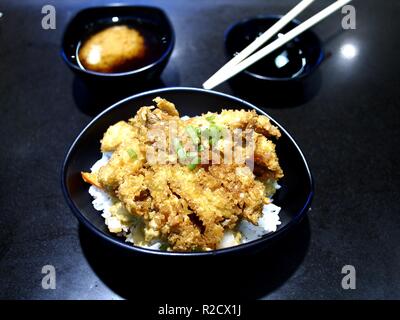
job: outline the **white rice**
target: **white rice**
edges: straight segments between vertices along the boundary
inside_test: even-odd
[[[97,171],[103,166],[107,164],[112,155],[112,152],[106,152],[102,153],[102,158],[97,161],[91,168],[91,172],[95,172]]]
[[[145,246],[139,239],[144,239],[141,235],[143,226],[133,223],[129,225],[120,220],[118,216],[113,215],[110,211],[110,208],[115,202],[112,197],[102,190],[94,186],[90,186],[89,193],[93,198],[92,204],[95,210],[102,212],[101,216],[105,219],[105,223],[110,231],[126,238],[126,242],[156,250],[160,250],[160,246],[164,244],[160,241],[155,241]],[[220,249],[230,247],[258,239],[269,233],[275,232],[281,223],[279,215],[281,208],[272,203],[264,205],[261,217],[259,218],[257,226],[245,220],[241,221],[236,229],[241,233],[241,237],[237,237],[234,231],[229,230],[225,231],[224,236],[217,248]],[[92,166],[91,171],[96,172],[109,161],[112,153],[103,153],[103,157]],[[281,187],[276,183],[276,190]]]
[[[241,243],[245,243],[260,238],[264,235],[276,231],[278,227],[281,223],[279,215],[281,208],[277,206],[272,203],[263,206],[262,214],[258,221],[258,226],[254,225],[246,220],[242,220],[239,224],[238,229],[242,235],[242,239]]]

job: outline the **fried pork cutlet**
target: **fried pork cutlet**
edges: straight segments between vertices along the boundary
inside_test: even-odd
[[[263,205],[268,202],[274,191],[273,183],[283,177],[283,172],[280,167],[273,140],[281,137],[278,128],[272,125],[267,117],[258,114],[254,111],[236,110],[224,110],[220,113],[209,113],[182,121],[174,104],[164,99],[158,97],[154,100],[156,106],[142,107],[130,121],[121,121],[109,127],[101,141],[101,152],[113,152],[110,160],[97,171],[90,173],[83,173],[84,180],[101,188],[116,199],[118,210],[122,210],[141,220],[144,225],[144,243],[160,240],[168,243],[170,250],[178,251],[208,250],[217,248],[226,230],[234,230],[242,218],[256,225],[262,213]],[[226,139],[227,135],[238,139]],[[254,163],[254,171],[249,163]],[[241,157],[243,161],[235,161]]]

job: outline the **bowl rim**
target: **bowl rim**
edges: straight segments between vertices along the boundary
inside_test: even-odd
[[[246,69],[242,72],[253,78],[258,80],[273,81],[281,82],[288,81],[294,81],[302,79],[312,74],[318,67],[322,62],[325,57],[321,41],[315,32],[309,29],[304,32],[307,32],[313,36],[316,41],[316,47],[318,48],[319,54],[316,62],[305,72],[301,72],[298,76],[294,77],[282,77],[284,78],[272,77],[266,76],[252,72]],[[230,54],[226,45],[229,36],[233,29],[254,20],[276,20],[281,19],[284,15],[276,14],[272,14],[262,15],[263,14],[243,19],[230,24],[224,33],[224,43],[226,55],[228,55],[230,60],[232,58]],[[290,21],[298,25],[302,22],[298,19],[294,19]]]
[[[172,24],[170,20],[165,11],[158,7],[153,6],[141,5],[125,5],[116,3],[118,4],[113,4],[104,6],[100,6],[88,7],[78,11],[67,23],[62,36],[61,48],[60,53],[62,58],[67,65],[74,70],[87,74],[99,77],[109,78],[130,76],[141,73],[150,69],[160,64],[170,56],[173,50],[175,43],[176,38],[174,29]],[[70,27],[77,17],[83,13],[98,10],[104,10],[110,8],[130,8],[151,10],[159,12],[165,21],[168,26],[168,32],[170,39],[168,46],[159,58],[155,61],[140,68],[131,70],[131,71],[112,73],[98,72],[89,70],[82,68],[75,64],[70,61],[67,57],[65,50],[65,38]]]
[[[264,111],[256,106],[244,100],[231,95],[215,91],[189,87],[170,87],[168,88],[155,89],[130,96],[115,103],[100,113],[85,126],[74,140],[68,149],[63,162],[61,170],[61,184],[64,197],[68,205],[78,219],[82,224],[101,238],[114,244],[118,247],[124,249],[134,252],[162,256],[214,256],[232,253],[242,252],[246,250],[263,244],[265,245],[273,239],[277,239],[294,226],[299,223],[309,210],[315,192],[314,187],[314,181],[313,177],[303,153],[294,139],[283,127]],[[255,110],[260,114],[265,115],[275,123],[279,128],[291,141],[299,153],[301,157],[306,170],[310,189],[307,199],[301,210],[286,225],[274,232],[269,233],[257,239],[236,246],[208,251],[196,252],[179,252],[155,250],[141,247],[116,240],[111,234],[105,234],[93,225],[81,212],[75,205],[69,194],[66,182],[66,172],[69,164],[71,155],[74,151],[76,145],[81,138],[92,125],[100,118],[104,116],[108,113],[129,101],[137,98],[154,94],[158,94],[169,91],[197,92],[214,95],[229,99],[245,105],[250,110]]]

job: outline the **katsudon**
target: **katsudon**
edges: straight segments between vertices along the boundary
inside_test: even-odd
[[[273,197],[284,174],[279,162],[275,143],[281,136],[279,129],[271,123],[268,117],[259,115],[254,111],[225,109],[218,113],[209,112],[195,117],[181,117],[175,104],[156,96],[153,105],[141,107],[132,118],[115,123],[107,129],[100,142],[101,159],[94,164],[90,170],[81,173],[84,181],[90,184],[89,192],[94,198],[93,207],[101,212],[109,231],[122,237],[134,245],[160,250],[186,252],[214,250],[241,244],[256,239],[267,233],[275,231],[279,224],[279,207],[273,203]]]

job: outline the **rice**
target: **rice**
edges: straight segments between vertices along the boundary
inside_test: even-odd
[[[102,153],[102,158],[95,163],[91,168],[91,172],[93,172],[97,171],[103,166],[107,164],[112,155],[112,152],[106,152]]]
[[[110,208],[116,203],[117,199],[114,199],[104,191],[94,186],[90,186],[89,193],[93,198],[92,204],[95,210],[102,212],[101,216],[104,218],[109,231],[118,235],[127,238],[124,240],[137,246],[149,248],[155,250],[160,250],[164,243],[156,240],[148,244],[144,244],[143,229],[143,224],[139,221],[132,218],[132,221],[126,221],[126,216],[122,215],[118,215],[110,211]],[[269,233],[275,232],[281,223],[279,215],[281,208],[273,203],[269,203],[264,206],[257,226],[243,219],[237,226],[237,231],[227,230],[224,234],[223,238],[217,248],[219,249],[231,247],[258,239]],[[102,158],[95,163],[91,168],[91,172],[96,172],[109,161],[112,153],[103,153]],[[274,188],[279,189],[279,185],[275,183]]]
[[[278,227],[281,223],[279,215],[281,208],[272,203],[264,205],[261,217],[259,218],[257,226],[243,219],[239,224],[238,229],[241,233],[243,237],[241,243],[245,243],[260,238],[264,235],[276,231]]]

